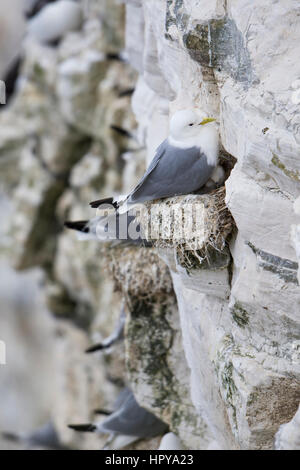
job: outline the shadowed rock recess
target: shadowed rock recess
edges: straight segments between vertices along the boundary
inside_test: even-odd
[[[109,408],[121,384],[129,382],[140,404],[164,420],[188,449],[300,449],[298,433],[300,392],[300,209],[299,106],[292,97],[300,86],[299,27],[300,6],[296,0],[243,0],[239,2],[228,0],[125,0],[125,6],[113,1],[93,0],[86,5],[83,30],[67,34],[56,50],[29,41],[25,46],[21,72],[24,80],[9,107],[0,109],[0,153],[1,183],[12,197],[11,219],[1,253],[13,259],[20,270],[40,265],[44,271],[44,290],[49,309],[57,318],[58,372],[56,405],[52,412],[63,442],[80,448],[99,448],[103,438],[85,435],[82,440],[65,426],[70,422],[89,422],[93,408]],[[64,219],[81,220],[94,216],[88,202],[116,193],[125,194],[139,179],[158,145],[168,134],[169,115],[185,107],[199,107],[218,120],[223,164],[228,176],[224,187],[208,195],[190,195],[158,202],[162,211],[176,203],[184,207],[192,200],[203,216],[194,231],[196,247],[182,240],[159,239],[152,248],[100,246],[97,242],[78,242],[73,234],[62,230]],[[127,311],[125,343],[110,354],[86,358],[81,353],[87,345],[112,332],[123,302]],[[119,53],[125,46],[129,64],[106,58],[105,53]],[[129,140],[111,128],[111,124],[135,133],[136,138]],[[158,444],[151,441],[139,444],[149,449]],[[135,88],[133,96],[122,91]]]

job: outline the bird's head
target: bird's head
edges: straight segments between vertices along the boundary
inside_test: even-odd
[[[192,139],[194,137],[199,137],[203,131],[205,129],[215,121],[215,119],[209,116],[202,111],[195,108],[193,109],[186,109],[178,111],[172,116],[170,123],[170,134],[173,139],[181,141]]]

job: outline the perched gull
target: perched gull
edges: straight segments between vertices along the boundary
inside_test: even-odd
[[[128,210],[129,205],[164,198],[188,194],[199,190],[211,179],[218,162],[218,133],[213,118],[208,117],[201,111],[197,109],[187,109],[176,112],[170,120],[170,135],[158,148],[154,157],[141,180],[129,195],[119,201],[113,201],[118,204],[120,214]],[[98,207],[102,200],[91,202],[91,207]]]
[[[50,3],[56,2],[58,0],[23,0],[23,9],[25,13],[27,18],[30,18],[36,15],[41,10]]]
[[[0,76],[6,84],[6,103],[8,103],[17,86],[23,57],[22,52],[22,41],[27,38],[32,38],[41,43],[47,45],[56,45],[61,38],[68,32],[80,29],[83,21],[83,13],[81,5],[71,0],[45,0],[28,1],[24,2],[23,8],[29,13],[30,18],[25,27],[25,20],[22,16],[21,6],[17,11],[15,3],[21,0],[1,0],[8,3],[4,17],[0,21],[0,44],[3,35],[2,43],[6,46],[0,45]],[[6,55],[6,50],[9,55],[6,66],[2,71],[2,62]],[[25,33],[27,29],[27,36]]]
[[[104,203],[110,203],[118,212],[120,216],[128,211],[134,205],[148,201],[193,193],[205,187],[210,188],[224,177],[224,170],[218,164],[218,155],[219,151],[218,140],[218,134],[215,124],[215,119],[210,117],[198,109],[187,109],[176,112],[170,120],[170,135],[158,148],[154,157],[141,180],[129,195],[117,201],[113,198],[102,199],[91,203],[91,207],[96,208],[102,207]],[[95,218],[89,222],[75,226],[76,222],[67,223],[67,227],[87,233],[94,233],[99,219]]]
[[[67,450],[69,449],[60,442],[59,437],[55,428],[51,421],[28,435],[22,435],[9,432],[2,432],[1,435],[3,438],[7,440],[23,446],[27,448],[42,448],[56,450]]]
[[[154,437],[163,433],[167,430],[167,425],[151,413],[140,406],[137,402],[131,390],[125,387],[120,394],[115,405],[116,410],[108,417],[98,424],[89,424],[69,425],[70,429],[83,432],[94,432],[108,434],[110,435],[106,449],[111,449],[116,450],[124,447],[140,439]]]
[[[34,37],[41,42],[48,42],[57,40],[62,36],[68,32],[77,30],[81,27],[83,20],[83,14],[81,6],[75,2],[70,0],[61,0],[53,3],[49,3],[32,18],[28,23],[27,31],[29,35]]]
[[[110,336],[106,338],[100,343],[94,345],[90,347],[86,350],[87,355],[88,354],[99,351],[108,349],[112,346],[121,341],[124,339],[124,331],[126,316],[124,308],[123,310],[122,308],[120,317],[116,328]]]

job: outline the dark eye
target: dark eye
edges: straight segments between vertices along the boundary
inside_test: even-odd
[[[195,124],[191,123],[190,122],[189,126],[193,126]]]

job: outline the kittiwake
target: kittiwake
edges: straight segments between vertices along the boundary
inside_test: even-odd
[[[83,11],[81,5],[72,0],[39,0],[25,3],[23,7],[29,14],[30,18],[26,25],[20,11],[16,8],[21,0],[2,0],[6,3],[3,5],[4,17],[0,19],[0,35],[0,77],[4,82],[6,86],[6,105],[18,86],[21,66],[23,61],[22,42],[27,38],[31,38],[45,45],[55,45],[66,33],[80,29],[83,22]],[[3,59],[7,62],[5,67],[2,68]],[[1,44],[2,35],[3,39]]]
[[[52,422],[50,422],[37,429],[31,433],[27,434],[18,434],[10,432],[1,432],[2,437],[7,440],[23,446],[23,447],[31,449],[34,448],[41,448],[55,450],[68,450],[68,448],[62,444],[60,440],[56,430]]]
[[[219,145],[217,129],[215,123],[215,118],[207,117],[206,113],[197,109],[186,109],[175,112],[170,122],[170,135],[158,148],[152,161],[138,184],[127,196],[116,199],[112,198],[101,199],[90,203],[93,208],[102,208],[103,204],[108,203],[117,211],[117,215],[121,218],[133,206],[148,201],[188,194],[201,190],[207,192],[224,178],[224,170],[218,164]],[[95,233],[95,229],[98,225],[99,219],[95,218],[83,224],[71,222],[66,224],[67,227],[89,234]]]
[[[217,168],[219,148],[218,141],[218,134],[214,118],[208,117],[204,112],[197,109],[185,109],[175,113],[171,119],[169,137],[162,142],[158,148],[154,157],[137,186],[124,198],[112,201],[119,207],[119,213],[125,213],[130,206],[148,201],[193,193],[204,187],[210,180],[215,178],[214,172]],[[102,199],[91,203],[94,208],[102,205]]]
[[[115,406],[116,410],[109,416],[100,423],[95,424],[89,423],[90,424],[69,425],[70,429],[83,432],[94,432],[98,433],[109,434],[109,439],[105,448],[115,450],[120,449],[140,439],[154,437],[163,433],[167,430],[168,426],[153,414],[140,406],[137,402],[132,391],[128,388],[124,388],[119,395]]]
[[[27,31],[30,36],[35,37],[38,41],[43,42],[55,41],[68,32],[80,29],[83,21],[83,12],[81,6],[75,2],[70,0],[60,0],[53,3],[49,3],[32,18],[28,23]]]
[[[109,349],[110,348],[117,343],[123,340],[124,338],[124,329],[125,325],[126,315],[124,308],[122,308],[119,320],[117,325],[115,329],[111,335],[103,340],[103,341],[92,346],[88,348],[85,352],[88,354]]]

